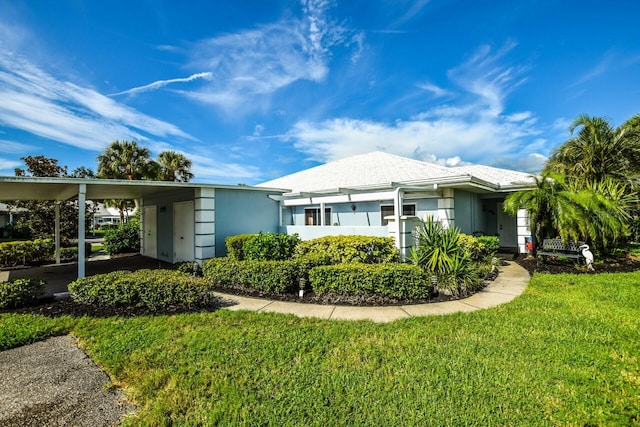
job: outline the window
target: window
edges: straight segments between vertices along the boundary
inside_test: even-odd
[[[317,226],[321,225],[320,208],[305,208],[305,225],[310,226]],[[331,225],[331,208],[325,208],[325,218],[324,225]]]
[[[388,225],[388,219],[385,219],[385,217],[393,216],[395,212],[394,211],[394,205],[381,205],[381,222],[383,226]],[[403,204],[402,211],[402,216],[416,216],[416,204]]]

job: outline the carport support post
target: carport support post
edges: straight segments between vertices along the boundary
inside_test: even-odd
[[[55,205],[55,258],[56,264],[60,264],[60,207],[60,202],[56,202]]]
[[[78,278],[85,277],[85,225],[86,203],[86,184],[79,184],[78,199]]]

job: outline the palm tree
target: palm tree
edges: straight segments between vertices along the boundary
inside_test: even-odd
[[[191,161],[181,154],[174,151],[164,151],[158,156],[159,172],[157,176],[159,180],[168,181],[189,182],[194,176],[190,171],[191,165],[192,165]]]
[[[590,241],[597,250],[606,250],[628,234],[629,209],[637,203],[637,198],[626,191],[626,185],[609,177],[598,183],[589,183],[584,185],[575,180],[568,184],[564,176],[547,171],[539,177],[535,177],[535,187],[530,190],[525,190],[508,195],[505,199],[504,208],[507,213],[515,216],[519,209],[527,209],[534,240],[534,255],[545,237],[559,236],[564,240],[572,239]]]
[[[134,180],[147,179],[151,178],[154,171],[154,162],[150,157],[150,153],[149,149],[140,146],[134,141],[123,141],[121,142],[116,140],[98,156],[98,177],[104,178]]]
[[[593,117],[586,115],[581,115],[570,126],[571,135],[578,129],[577,134],[555,150],[545,166],[545,171],[562,174],[572,181],[577,181],[582,184],[602,182],[608,177],[621,181],[633,186],[640,173],[640,146],[638,136],[640,132],[640,116],[634,117],[618,128],[612,127],[606,119],[599,117]]]

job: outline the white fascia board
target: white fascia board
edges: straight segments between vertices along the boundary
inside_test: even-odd
[[[387,191],[385,192],[359,193],[353,194],[341,195],[321,196],[301,198],[291,199],[284,200],[284,206],[300,206],[324,203],[333,203],[335,204],[340,203],[363,202],[386,200],[393,200],[394,191]]]

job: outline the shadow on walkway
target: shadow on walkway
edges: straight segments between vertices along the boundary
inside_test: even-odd
[[[44,297],[52,296],[54,293],[67,291],[67,285],[77,278],[78,265],[76,261],[72,263],[54,264],[37,267],[5,271],[8,275],[7,280],[11,280],[19,278],[32,278],[45,280],[47,284]],[[89,260],[86,264],[85,276],[89,276],[106,273],[118,270],[126,270],[133,271],[143,269],[166,269],[173,268],[172,264],[137,254],[103,260]]]

